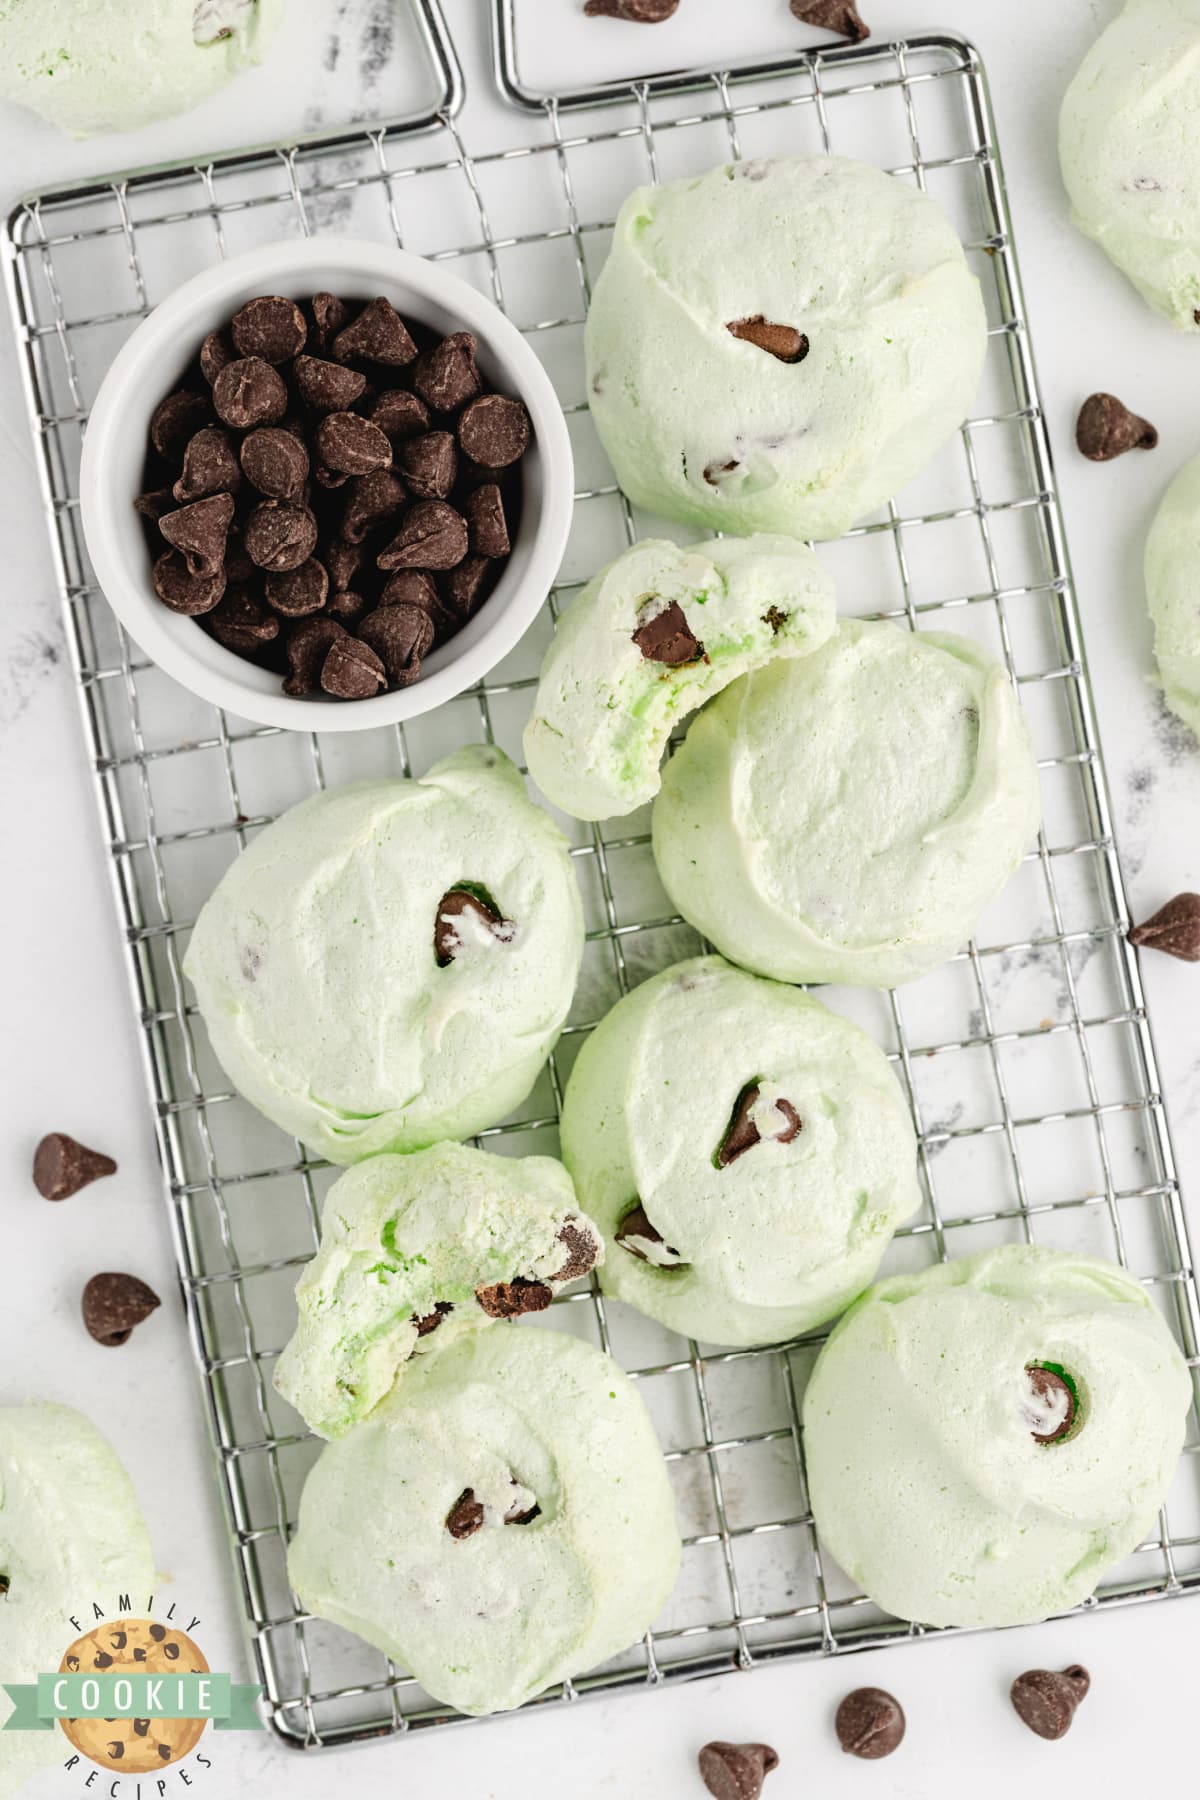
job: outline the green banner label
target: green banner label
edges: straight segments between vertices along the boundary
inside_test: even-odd
[[[235,1684],[227,1674],[158,1674],[115,1672],[41,1674],[35,1684],[3,1684],[15,1708],[2,1727],[6,1731],[51,1730],[58,1718],[149,1719],[210,1719],[217,1730],[262,1730],[262,1723],[254,1707],[262,1691],[258,1685]]]

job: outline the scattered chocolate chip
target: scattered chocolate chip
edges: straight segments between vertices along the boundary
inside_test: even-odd
[[[871,35],[869,28],[860,17],[853,0],[790,0],[790,8],[795,17],[804,23],[833,32],[855,41],[863,41]]]
[[[615,1241],[639,1260],[650,1262],[656,1260],[656,1266],[682,1266],[683,1260],[678,1250],[666,1244],[662,1236],[651,1222],[643,1206],[639,1201],[622,1219],[615,1234]],[[640,1246],[637,1240],[662,1247],[661,1259],[652,1259]]]
[[[219,602],[225,590],[226,578],[223,570],[208,576],[192,576],[183,557],[173,549],[165,552],[154,564],[152,575],[153,586],[160,601],[171,610],[182,614],[194,616],[210,612]]]
[[[203,628],[224,647],[242,656],[252,656],[279,637],[281,628],[279,619],[255,596],[243,590],[228,589],[216,608],[204,617]]]
[[[544,1310],[550,1306],[553,1297],[551,1288],[544,1283],[517,1276],[512,1282],[503,1282],[476,1290],[476,1299],[486,1315],[492,1318],[507,1318]]]
[[[327,352],[334,338],[343,327],[348,316],[348,308],[340,298],[325,292],[312,296],[311,307],[314,325],[312,340],[316,348],[323,354]]]
[[[182,554],[189,574],[194,577],[209,578],[224,571],[226,538],[234,515],[234,502],[231,495],[223,493],[197,501],[162,516],[158,530],[171,546]]]
[[[372,400],[367,411],[367,417],[397,443],[426,431],[430,422],[429,410],[416,395],[405,390],[396,389],[383,392]]]
[[[320,684],[323,690],[338,699],[369,699],[388,684],[383,664],[369,645],[347,635],[334,640],[330,645],[321,668]]]
[[[631,635],[645,660],[658,662],[671,667],[686,665],[707,659],[703,644],[695,637],[678,602],[672,601],[641,622]]]
[[[386,297],[377,297],[369,302],[352,322],[341,329],[333,340],[331,350],[334,360],[342,363],[363,360],[395,366],[405,366],[417,357],[417,347],[402,320]]]
[[[452,1538],[462,1540],[470,1537],[484,1526],[484,1506],[475,1498],[474,1489],[468,1488],[463,1491],[446,1516],[446,1528]]]
[[[475,363],[477,345],[473,334],[459,331],[450,335],[418,358],[413,373],[413,385],[417,395],[435,412],[454,413],[482,392],[482,381]]]
[[[304,349],[307,338],[307,327],[301,309],[292,300],[279,296],[259,296],[246,303],[232,318],[230,329],[235,348],[242,358],[258,357],[271,364],[280,364],[291,360]]]
[[[496,562],[484,557],[468,555],[441,577],[440,590],[443,599],[456,618],[462,623],[470,617],[486,597],[496,572]]]
[[[312,556],[317,544],[317,525],[315,517],[309,507],[277,499],[266,499],[256,506],[245,523],[244,540],[248,555],[258,567],[273,572],[292,570]]]
[[[778,1767],[779,1757],[771,1746],[756,1743],[736,1744],[718,1740],[705,1745],[699,1753],[698,1761],[701,1777],[714,1800],[759,1800],[766,1775]]]
[[[716,1153],[715,1162],[719,1168],[727,1167],[761,1141],[761,1133],[751,1114],[760,1097],[760,1087],[756,1081],[743,1087],[738,1095],[725,1133]],[[784,1116],[785,1123],[783,1129],[773,1135],[775,1141],[784,1144],[793,1142],[802,1128],[802,1122],[794,1107],[787,1100],[780,1098],[774,1102],[775,1109]]]
[[[87,1282],[82,1294],[82,1314],[86,1329],[96,1341],[108,1347],[117,1347],[127,1340],[135,1327],[160,1305],[159,1297],[141,1280],[129,1274],[108,1272],[96,1275]]]
[[[356,634],[377,653],[393,685],[400,687],[411,685],[419,677],[421,660],[432,647],[435,634],[434,622],[427,610],[410,604],[383,605],[361,618]]]
[[[325,605],[329,589],[328,574],[321,562],[311,557],[295,568],[269,573],[266,579],[265,590],[267,602],[277,612],[289,618],[304,617],[320,611]]]
[[[503,469],[518,461],[525,453],[532,438],[528,412],[521,401],[499,394],[483,394],[468,404],[459,417],[457,430],[459,443],[463,451],[478,466],[491,470]]]
[[[1155,949],[1189,962],[1200,961],[1200,894],[1183,892],[1173,898],[1142,924],[1133,926],[1127,935],[1130,943]]]
[[[218,426],[209,425],[204,427],[189,440],[184,452],[182,471],[172,490],[175,500],[182,503],[224,493],[232,493],[241,482],[241,470],[231,438],[226,430]]]
[[[468,528],[470,550],[480,556],[495,558],[507,556],[511,548],[500,488],[495,483],[486,483],[471,492],[464,504]]]
[[[365,376],[360,372],[332,361],[305,355],[297,358],[293,370],[296,386],[305,404],[320,412],[332,412],[350,408],[363,394],[367,385]]]
[[[305,444],[287,427],[262,427],[252,431],[243,439],[240,454],[241,467],[252,486],[260,493],[270,498],[297,501],[301,498],[310,470],[310,458]]]
[[[584,11],[587,17],[611,17],[622,21],[649,24],[664,22],[672,17],[678,8],[679,0],[586,0]]]
[[[1010,1690],[1012,1705],[1024,1724],[1038,1736],[1048,1740],[1059,1740],[1069,1730],[1077,1707],[1087,1694],[1090,1684],[1089,1672],[1080,1665],[1072,1665],[1062,1671],[1030,1670],[1015,1678]]]
[[[1084,403],[1076,421],[1076,445],[1084,456],[1095,461],[1108,461],[1132,449],[1152,449],[1158,444],[1158,431],[1148,421],[1129,411],[1119,399],[1106,392],[1093,393]]]
[[[113,1159],[82,1144],[68,1134],[56,1132],[43,1137],[36,1147],[33,1162],[33,1182],[43,1199],[57,1202],[70,1197],[96,1180],[113,1175],[118,1167]]]
[[[553,1282],[564,1283],[577,1279],[591,1272],[595,1265],[599,1250],[599,1241],[593,1232],[588,1229],[577,1219],[567,1219],[559,1230],[556,1241],[563,1245],[566,1253],[565,1260],[550,1278]]]
[[[374,470],[387,468],[392,463],[392,447],[389,439],[380,428],[353,412],[340,411],[327,414],[320,422],[315,435],[316,449],[327,467],[349,475],[364,475]]]
[[[288,393],[283,378],[273,366],[257,356],[231,361],[218,373],[212,391],[214,408],[223,422],[236,430],[248,430],[259,425],[277,424],[287,412]]]
[[[150,427],[150,439],[155,450],[165,457],[179,457],[186,444],[203,426],[211,421],[211,409],[207,398],[191,391],[177,391],[167,396],[153,412]]]
[[[451,491],[458,473],[458,457],[454,439],[449,432],[436,431],[402,441],[396,452],[396,463],[412,495],[419,499],[445,499]]]
[[[346,634],[344,626],[335,619],[319,615],[304,620],[290,631],[286,646],[289,673],[283,683],[283,692],[296,697],[311,694],[319,687],[321,673],[326,656],[333,643]]]
[[[1071,1432],[1077,1413],[1077,1397],[1068,1381],[1055,1368],[1035,1364],[1026,1366],[1031,1401],[1026,1411],[1033,1438],[1040,1444],[1051,1444],[1063,1439]]]
[[[205,339],[199,353],[199,361],[202,374],[211,387],[222,369],[236,358],[222,331],[212,331]]]
[[[399,532],[377,557],[378,568],[389,571],[405,567],[440,571],[454,567],[467,553],[468,544],[466,523],[462,516],[443,501],[419,501],[405,515]]]
[[[446,1316],[454,1310],[451,1302],[436,1302],[433,1310],[428,1314],[421,1317],[413,1316],[418,1338],[426,1336],[438,1328]]]
[[[164,514],[176,509],[178,502],[171,488],[148,491],[135,497],[134,508],[148,521],[156,524]]]
[[[352,544],[359,544],[374,528],[387,522],[405,503],[405,491],[402,481],[390,470],[376,470],[351,482],[341,525],[341,538]]]
[[[809,339],[793,327],[768,321],[761,314],[728,323],[725,329],[736,338],[750,343],[784,363],[794,364],[803,360],[809,352]]]
[[[873,1687],[863,1687],[850,1692],[839,1704],[835,1717],[835,1730],[843,1751],[865,1760],[878,1760],[896,1751],[905,1734],[906,1724],[904,1712],[898,1701],[886,1691]]]

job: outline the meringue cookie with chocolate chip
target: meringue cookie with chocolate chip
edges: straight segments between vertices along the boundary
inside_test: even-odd
[[[653,849],[663,883],[682,916],[730,960],[775,979],[888,987],[913,978],[952,956],[969,940],[982,909],[1000,890],[1036,837],[1041,812],[1037,768],[1028,731],[1005,667],[965,637],[903,630],[889,623],[848,620],[811,656],[774,663],[734,683],[692,721],[683,744],[666,766],[652,821]]]
[[[297,1285],[298,1327],[276,1366],[275,1385],[319,1436],[336,1438],[379,1405],[411,1359],[497,1317],[544,1309],[562,1285],[591,1271],[604,1252],[599,1231],[577,1211],[573,1186],[563,1165],[547,1157],[504,1158],[453,1142],[410,1154],[373,1157],[342,1174],[324,1199],[320,1250],[306,1266]]]
[[[715,540],[682,548],[666,540],[643,539],[594,576],[560,619],[542,667],[535,707],[523,738],[529,773],[552,802],[577,818],[592,820],[627,814],[653,798],[659,787],[659,764],[671,733],[680,720],[741,675],[777,657],[803,656],[825,641],[837,624],[833,583],[811,551],[793,537],[761,536]]]
[[[934,1626],[1005,1626],[1035,1622],[1083,1602],[1109,1567],[1130,1553],[1153,1527],[1180,1455],[1192,1383],[1179,1349],[1144,1285],[1117,1265],[1039,1247],[1007,1246],[881,1281],[836,1324],[812,1374],[802,1409],[810,1498],[825,1548],[876,1604],[899,1617]]]
[[[666,1602],[678,1571],[681,1545],[665,1465],[645,1404],[614,1360],[566,1333],[517,1326],[470,1333],[421,1358],[370,1417],[323,1451],[305,1486],[288,1564],[291,1582],[307,1611],[353,1631],[405,1667],[432,1696],[470,1715],[514,1709],[552,1684],[588,1671],[641,1638]]]
[[[709,955],[677,964],[638,986],[616,1005],[585,1042],[569,1079],[562,1114],[562,1150],[582,1205],[606,1237],[603,1289],[686,1336],[738,1346],[780,1341],[810,1329],[839,1313],[872,1280],[896,1229],[920,1204],[914,1132],[908,1106],[885,1056],[858,1027],[794,988],[758,978]]]
[[[812,156],[726,163],[702,176],[635,190],[621,208],[609,257],[596,283],[585,335],[590,413],[626,495],[652,513],[723,533],[784,532],[803,539],[837,537],[900,490],[962,424],[977,390],[987,343],[984,303],[955,231],[936,203],[911,184],[842,157]]]
[[[494,1126],[525,1099],[557,1039],[571,1002],[583,947],[582,909],[566,841],[547,815],[529,800],[517,768],[494,746],[470,746],[438,762],[419,780],[380,778],[313,795],[260,832],[223,878],[196,921],[185,963],[218,1060],[243,1097],[318,1154],[343,1165],[383,1151],[409,1151]]]
[[[1165,704],[1200,737],[1200,621],[1196,601],[1200,578],[1200,456],[1185,464],[1167,488],[1150,529],[1145,549],[1144,574],[1149,610],[1155,633],[1155,655]]]

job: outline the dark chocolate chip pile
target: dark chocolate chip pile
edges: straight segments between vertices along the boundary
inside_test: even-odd
[[[144,492],[133,502],[145,521],[157,596],[171,610],[191,616],[225,649],[282,675],[285,693],[359,700],[416,682],[429,652],[454,637],[489,595],[508,556],[519,507],[519,463],[532,441],[529,416],[521,400],[487,391],[475,362],[476,340],[467,332],[438,336],[402,319],[385,297],[354,303],[321,293],[302,305],[281,296],[255,297],[205,340],[194,365],[152,415]]]

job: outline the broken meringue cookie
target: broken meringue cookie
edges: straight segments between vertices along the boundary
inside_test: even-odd
[[[573,1186],[563,1166],[549,1157],[504,1158],[451,1142],[412,1154],[375,1156],[340,1177],[325,1198],[320,1249],[297,1283],[298,1327],[276,1366],[276,1387],[321,1437],[336,1438],[376,1409],[413,1355],[424,1355],[488,1321],[546,1309],[560,1287],[589,1273],[603,1258],[602,1234],[576,1207]]]
[[[885,1056],[861,1030],[794,988],[753,976],[712,955],[674,965],[625,996],[584,1042],[565,1093],[561,1128],[563,1156],[582,1205],[604,1234],[607,1252],[599,1280],[604,1290],[682,1334],[711,1343],[745,1346],[784,1340],[834,1317],[871,1281],[894,1231],[919,1206],[915,1140],[907,1104]]]

